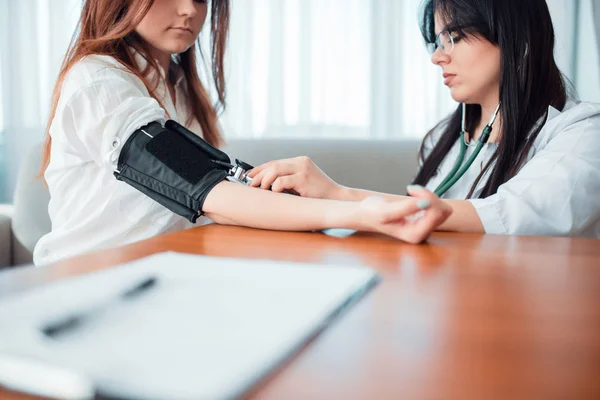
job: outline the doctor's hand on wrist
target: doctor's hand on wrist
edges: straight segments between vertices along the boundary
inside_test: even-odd
[[[326,175],[310,158],[303,156],[292,158],[272,161],[261,165],[250,171],[248,175],[252,180],[251,186],[268,190],[270,189],[275,192],[294,191],[303,197],[329,199],[341,199],[343,188]]]
[[[404,200],[391,201],[380,197],[370,197],[360,202],[361,224],[360,230],[382,233],[413,244],[422,243],[452,214],[452,208],[446,204],[431,192],[419,186],[409,186],[408,191],[411,197]]]

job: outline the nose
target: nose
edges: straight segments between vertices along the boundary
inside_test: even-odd
[[[178,1],[178,14],[185,17],[192,18],[197,14],[197,12],[194,0],[182,0]]]
[[[431,57],[431,62],[436,65],[447,64],[450,60],[450,56],[443,52],[441,48],[437,47]]]

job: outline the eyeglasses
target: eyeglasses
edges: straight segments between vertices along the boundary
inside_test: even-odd
[[[444,54],[449,55],[454,49],[456,41],[457,43],[460,39],[460,36],[453,36],[453,32],[457,32],[455,31],[459,28],[449,28],[442,31],[437,35],[434,43],[427,43],[427,49],[431,56],[434,54],[438,48],[441,49]]]

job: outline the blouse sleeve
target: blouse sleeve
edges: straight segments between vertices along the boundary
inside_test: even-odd
[[[566,236],[575,235],[584,230],[600,216],[600,113],[596,109],[596,114],[576,121],[557,129],[558,133],[526,164],[517,175],[499,187],[497,193],[487,198],[470,200],[480,216],[486,233],[496,234]]]
[[[165,118],[165,111],[155,99],[148,95],[133,74],[115,70],[114,73],[103,73],[97,79],[93,78],[80,87],[74,89],[65,101],[63,107],[58,107],[55,119],[58,123],[59,130],[51,130],[51,135],[63,134],[72,147],[76,149],[78,155],[93,161],[99,165],[115,168],[121,148],[131,134],[136,130],[150,122],[157,121],[164,124]]]

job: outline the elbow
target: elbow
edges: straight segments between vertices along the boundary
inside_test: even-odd
[[[217,213],[205,213],[205,216],[210,219],[216,223],[220,225],[239,225],[239,224],[232,220]]]

